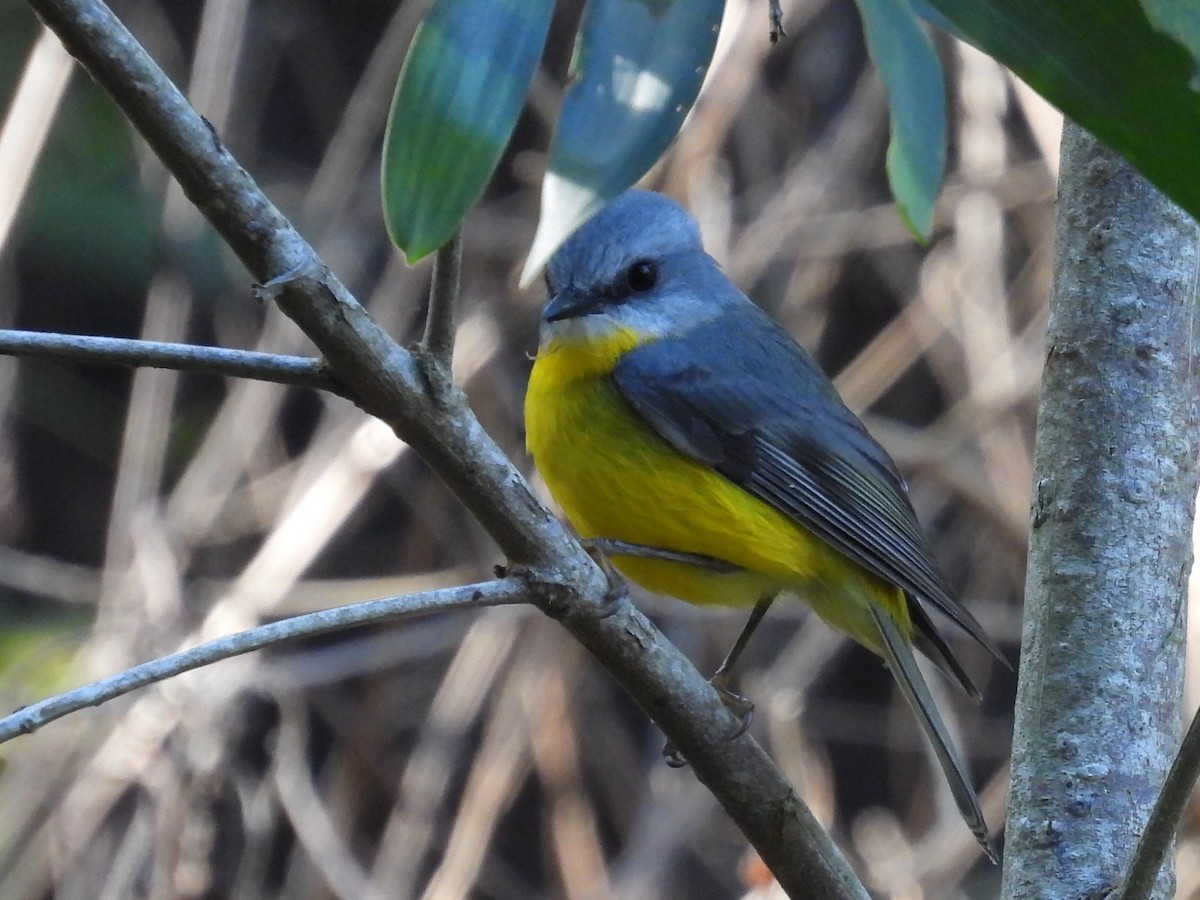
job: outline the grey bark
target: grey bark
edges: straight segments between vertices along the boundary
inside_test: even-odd
[[[1198,232],[1197,223],[1157,192],[1123,160],[1070,122],[1063,136],[1055,272],[1035,453],[1036,480],[1004,866],[1004,898],[1098,897],[1119,883],[1179,742],[1186,590],[1197,479],[1197,351],[1200,347],[1197,311]],[[1171,897],[1175,877],[1169,866],[1160,873],[1154,896]]]

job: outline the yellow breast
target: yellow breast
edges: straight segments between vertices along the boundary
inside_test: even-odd
[[[581,537],[613,540],[711,557],[739,568],[725,574],[709,568],[631,556],[614,556],[613,563],[630,579],[651,591],[702,604],[751,605],[767,594],[783,592],[803,598],[826,622],[879,653],[878,634],[869,610],[872,603],[881,605],[908,635],[912,629],[903,592],[872,575],[787,516],[749,494],[711,468],[679,452],[651,429],[621,396],[610,376],[619,356],[638,345],[636,334],[624,330],[602,341],[552,344],[541,349],[533,367],[526,399],[527,447],[548,487]]]
[[[561,343],[542,349],[533,367],[526,402],[527,446],[550,490],[579,534],[712,557],[732,563],[745,571],[726,575],[687,565],[631,557],[615,558],[614,563],[630,578],[652,590],[694,602],[739,605],[753,603],[765,593],[808,580],[830,564],[845,565],[845,559],[781,513],[747,493],[710,468],[682,454],[651,430],[619,394],[609,375],[619,356],[637,344],[635,334],[622,332],[605,341],[573,346]]]

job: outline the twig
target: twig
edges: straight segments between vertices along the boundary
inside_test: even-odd
[[[1110,896],[1110,900],[1143,900],[1151,896],[1162,864],[1185,808],[1200,774],[1200,710],[1195,715],[1169,771],[1134,853],[1130,867],[1120,888]]]
[[[451,370],[455,335],[455,313],[460,289],[462,248],[461,231],[456,231],[449,241],[439,249],[436,255],[425,329],[421,345],[424,357],[439,368],[442,377],[449,379]]]
[[[786,35],[782,21],[782,12],[780,0],[769,0],[769,38],[771,44],[776,44],[781,37]]]
[[[0,354],[16,356],[47,357],[135,367],[151,367],[232,376],[333,392],[345,396],[347,392],[331,378],[325,365],[320,359],[185,344],[55,333],[0,330]]]
[[[25,707],[0,720],[0,744],[22,734],[32,733],[48,723],[86,707],[97,706],[137,689],[203,666],[281,642],[320,635],[364,624],[375,624],[439,611],[468,609],[529,602],[528,584],[522,577],[511,576],[499,580],[363,602],[294,617],[214,640],[131,668],[117,674]]]

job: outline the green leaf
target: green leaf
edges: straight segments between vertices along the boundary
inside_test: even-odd
[[[1180,44],[1154,29],[1137,0],[1108,0],[1099,4],[1071,0],[926,0],[956,26],[971,42],[1006,65],[1063,112],[1128,159],[1147,179],[1200,220],[1200,94],[1191,87],[1196,71],[1194,59]]]
[[[400,75],[385,134],[382,169],[383,208],[389,235],[411,265],[447,241],[484,190],[511,136],[543,49],[554,0],[436,0],[418,29]]]
[[[1192,56],[1193,75],[1190,85],[1193,91],[1200,89],[1200,75],[1197,68],[1200,63],[1200,6],[1193,0],[1141,0],[1142,7],[1153,27],[1182,44]]]
[[[946,147],[945,89],[942,69],[932,42],[906,0],[856,0],[863,22],[868,48],[886,88],[890,112],[891,136],[887,157],[887,170],[893,194],[906,224],[920,241],[928,241],[932,230],[934,206],[944,172]]]
[[[609,200],[639,180],[658,159],[678,131],[697,96],[713,54],[724,4],[722,0],[588,0],[577,42],[572,86],[568,89],[554,137],[543,187],[541,219],[521,281],[527,283],[566,237]]]

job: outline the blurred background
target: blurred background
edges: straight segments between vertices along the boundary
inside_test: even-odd
[[[532,609],[501,609],[364,629],[232,660],[55,723],[0,749],[0,895],[8,900],[84,898],[726,898],[773,895],[769,879],[734,826],[689,771],[664,766],[659,733],[564,630]],[[884,172],[888,115],[851,0],[783,0],[786,38],[769,45],[766,3],[730,0],[715,61],[696,108],[671,151],[644,183],[682,200],[699,218],[710,253],[814,354],[900,465],[949,581],[1017,663],[1035,407],[1050,270],[1059,116],[985,56],[939,35],[951,106],[949,174],[931,244],[917,246],[890,202]],[[311,391],[187,374],[0,357],[0,708],[10,709],[211,637],[308,610],[484,578],[502,561],[494,544],[418,457],[348,402]],[[180,341],[312,355],[299,330],[253,298],[250,280],[108,101],[19,2],[0,7],[0,327]],[[345,0],[120,0],[114,7],[268,193],[392,334],[406,343],[419,336],[430,268],[407,268],[386,240],[378,201],[378,146],[402,54],[425,4]],[[753,729],[879,897],[995,897],[1000,879],[962,824],[926,745],[883,664],[796,608],[775,608],[747,652],[739,689],[758,704]],[[539,182],[581,3],[560,3],[543,67],[507,157],[465,229],[464,288],[455,369],[485,427],[526,473],[521,406],[542,296],[515,283],[536,222]],[[977,707],[938,678],[930,684],[970,760],[993,828],[1002,824],[1015,676],[964,643],[962,656],[986,697]],[[744,611],[702,610],[638,593],[636,600],[705,672],[714,669],[743,623]],[[1180,896],[1200,895],[1200,843],[1193,820],[1180,844]]]

